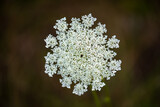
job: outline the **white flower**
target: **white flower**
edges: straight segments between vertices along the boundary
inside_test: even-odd
[[[50,48],[53,48],[56,44],[57,46],[57,41],[55,37],[53,37],[50,33],[47,38],[44,40],[46,43],[46,48],[52,47]]]
[[[95,29],[96,34],[98,35],[102,35],[102,34],[107,32],[107,29],[104,27],[107,25],[103,24],[103,25],[100,23],[98,23],[98,25]]]
[[[55,54],[51,54],[49,51],[47,54],[47,56],[45,56],[46,63],[49,64],[49,63],[52,64],[55,62],[56,62],[57,57],[56,56]]]
[[[109,65],[110,70],[117,70],[115,71],[121,70],[121,66],[120,68],[122,62],[120,61],[122,60],[118,60],[118,61],[114,59],[115,60],[110,61],[108,65]]]
[[[70,88],[70,86],[72,83],[72,82],[70,77],[65,77],[62,79],[60,79],[60,83],[62,83],[62,87],[65,87]]]
[[[111,39],[109,39],[108,43],[107,41],[107,46],[110,48],[119,48],[119,44],[120,40],[116,39],[116,35],[114,35],[114,37],[113,35]]]
[[[87,91],[87,88],[83,85],[80,83],[79,83],[75,85],[74,88],[73,93],[78,95],[81,96],[83,94],[85,94],[83,93]]]
[[[45,74],[46,72],[49,76],[50,77],[54,77],[52,76],[56,73],[57,67],[56,66],[51,64],[52,65],[46,64],[45,67]]]
[[[73,18],[71,19],[72,23],[71,21],[70,26],[71,26],[70,29],[77,30],[81,28],[82,28],[82,24],[80,23],[80,19],[78,18]]]
[[[101,88],[106,84],[103,82],[98,81],[100,80],[94,80],[92,83],[92,91],[99,90],[100,92]]]
[[[66,22],[66,18],[65,17],[59,20],[57,20],[57,22],[55,26],[53,27],[56,29],[63,32],[68,28],[68,24]]]
[[[47,56],[45,56],[46,63],[45,64],[45,73],[46,73],[51,77],[55,74],[61,75],[62,79],[60,79],[60,83],[61,83],[63,88],[64,87],[71,88],[72,83],[74,86],[73,93],[77,95],[82,95],[89,89],[87,89],[90,84],[92,87],[92,91],[99,90],[99,92],[104,85],[105,87],[105,83],[101,81],[104,79],[108,80],[111,78],[110,77],[114,76],[117,71],[121,70],[121,60],[117,60],[113,58],[118,54],[112,50],[111,49],[115,48],[119,48],[119,42],[120,42],[116,37],[115,35],[107,40],[108,35],[103,34],[107,32],[107,29],[105,28],[105,24],[98,23],[97,27],[93,28],[94,23],[96,20],[96,18],[93,18],[91,14],[87,15],[86,15],[82,16],[81,21],[80,18],[72,18],[70,24],[67,24],[66,19],[67,18],[63,18],[59,20],[58,20],[54,27],[54,28],[58,30],[56,31],[57,37],[53,37],[50,33],[49,35],[45,40],[46,44],[46,48],[51,48],[52,52],[48,52]]]
[[[92,17],[92,15],[90,13],[87,17],[87,15],[82,16],[82,19],[81,17],[83,25],[86,27],[92,27],[90,26],[94,25],[94,23],[97,19]]]

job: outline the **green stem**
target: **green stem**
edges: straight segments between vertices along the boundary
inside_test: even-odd
[[[107,107],[111,107],[112,105],[111,104],[111,100],[108,87],[106,85],[105,87],[106,95],[104,99],[105,104],[106,102]]]
[[[94,98],[95,104],[96,102],[96,107],[101,107],[101,104],[97,94],[96,91],[92,91],[92,94]]]

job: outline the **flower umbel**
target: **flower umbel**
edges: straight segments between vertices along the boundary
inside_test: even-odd
[[[45,40],[46,44],[46,48],[51,48],[52,52],[48,52],[47,56],[45,56],[46,63],[45,64],[45,73],[46,73],[51,77],[55,74],[61,75],[62,79],[60,79],[60,83],[61,83],[63,88],[64,87],[71,88],[71,84],[75,84],[74,85],[73,93],[77,95],[81,95],[85,92],[86,92],[89,85],[93,86],[92,87],[92,91],[99,90],[99,92],[104,85],[105,87],[105,83],[101,81],[104,79],[110,80],[110,77],[114,76],[117,71],[121,70],[121,60],[117,60],[113,58],[118,54],[112,50],[110,49],[119,48],[119,44],[120,40],[116,39],[116,35],[113,36],[107,40],[107,35],[103,34],[107,32],[107,29],[105,28],[105,24],[98,23],[97,27],[93,28],[94,23],[97,19],[93,17],[90,13],[89,15],[84,15],[81,19],[79,18],[72,18],[70,24],[67,24],[66,19],[65,17],[59,20],[57,20],[57,22],[54,27],[57,31],[56,32],[57,36],[55,37],[50,34],[48,36]]]

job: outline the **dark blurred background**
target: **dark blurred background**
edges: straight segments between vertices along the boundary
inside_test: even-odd
[[[95,103],[91,91],[86,92],[83,96],[77,96],[72,94],[72,89],[62,88],[59,82],[60,76],[54,75],[53,78],[49,78],[44,72],[44,66],[45,62],[44,57],[49,50],[45,48],[45,44],[44,40],[49,33],[55,35],[55,30],[52,28],[56,20],[66,16],[69,23],[71,17],[80,17],[87,14],[92,13],[93,16],[97,18],[99,22],[106,24],[108,31],[107,33],[110,37],[116,33],[117,38],[121,40],[120,44],[120,48],[115,51],[119,54],[116,58],[122,60],[122,71],[117,72],[116,76],[107,81],[106,82],[108,89],[105,86],[101,91],[97,93],[103,107],[111,106],[116,107],[160,107],[160,20],[160,2],[153,0],[79,0],[8,0],[1,0],[0,7],[0,49],[0,107],[95,107]],[[105,97],[110,95],[110,99]]]

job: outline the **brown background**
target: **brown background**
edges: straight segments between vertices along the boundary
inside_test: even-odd
[[[2,0],[0,4],[0,10],[1,14],[0,17],[1,21],[0,26],[0,100],[0,107],[94,107],[95,105],[91,91],[89,91],[80,97],[72,94],[72,89],[62,88],[59,82],[60,76],[55,75],[53,78],[49,78],[44,72],[44,66],[45,62],[44,57],[49,50],[45,48],[44,38],[50,33],[55,35],[55,31],[53,27],[55,20],[63,17],[67,17],[69,23],[70,17],[80,17],[86,14],[93,13],[91,14],[99,20],[97,22],[105,23],[108,30],[107,34],[111,37],[112,35],[116,34],[117,38],[121,40],[120,44],[120,48],[116,50],[118,54],[116,58],[122,60],[122,71],[117,72],[116,76],[107,81],[106,82],[111,100],[111,104],[108,106],[119,107],[160,107],[160,33],[160,2],[152,0],[78,0],[7,0]],[[102,88],[102,91],[98,92],[98,93],[102,106],[106,107],[107,103],[105,99],[106,93],[106,88]]]

